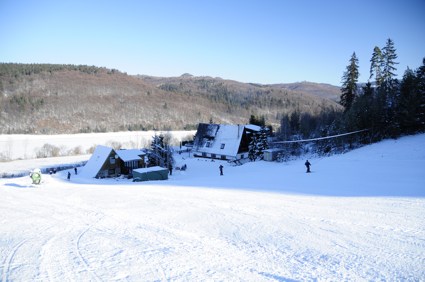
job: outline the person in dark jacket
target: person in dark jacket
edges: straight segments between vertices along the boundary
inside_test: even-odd
[[[306,173],[310,173],[311,172],[310,169],[311,164],[308,160],[305,162],[305,167],[306,165],[307,169]]]
[[[220,171],[220,175],[223,175],[223,165],[220,165],[219,168]]]
[[[71,174],[68,170],[68,172],[67,179],[70,180]]]
[[[75,175],[77,175],[77,167],[74,168]]]

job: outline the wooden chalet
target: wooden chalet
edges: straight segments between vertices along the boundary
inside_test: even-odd
[[[194,156],[214,159],[229,160],[235,160],[248,158],[249,144],[252,138],[253,132],[259,132],[261,128],[255,125],[232,125],[214,124],[200,123],[198,126],[197,132],[195,136],[193,148]]]
[[[131,174],[133,169],[141,168],[145,167],[144,152],[140,150],[130,149],[132,150],[115,150],[109,147],[99,145],[95,149],[91,157],[86,164],[81,170],[80,175],[90,178],[98,178],[115,177],[123,174],[126,175]]]

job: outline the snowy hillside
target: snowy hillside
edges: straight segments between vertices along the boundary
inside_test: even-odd
[[[29,177],[6,179],[0,179],[0,280],[5,281],[167,281],[199,281],[210,280],[221,281],[366,280],[401,280],[416,281],[425,279],[425,134],[369,145],[343,155],[311,160],[313,173],[305,174],[304,159],[287,163],[254,162],[239,166],[231,166],[226,162],[195,159],[186,154],[177,156],[178,165],[188,164],[187,171],[175,171],[168,181],[134,183],[124,179],[94,180],[73,174],[70,181],[66,180],[66,170],[53,176],[44,175],[44,183],[36,187],[31,185]],[[224,164],[224,176],[219,175],[219,164]]]

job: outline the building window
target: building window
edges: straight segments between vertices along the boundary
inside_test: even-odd
[[[211,142],[209,141],[207,141],[205,146],[207,147],[211,147]]]
[[[223,149],[225,148],[225,143],[222,143],[220,148]]]
[[[226,156],[225,155],[221,155],[221,160],[226,160]]]
[[[126,167],[129,168],[138,168],[138,161],[136,160],[132,160],[134,161],[127,161],[125,164]]]
[[[115,160],[116,162],[115,158],[116,157],[110,157],[110,164],[115,164]]]

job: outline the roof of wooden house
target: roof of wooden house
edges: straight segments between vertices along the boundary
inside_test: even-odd
[[[212,124],[208,124],[203,123],[199,124],[195,139],[194,147],[197,152],[230,156],[236,156],[238,152],[241,141],[242,136],[244,132],[245,128],[254,131],[259,131],[261,127],[254,125],[234,125]]]
[[[144,151],[137,149],[119,149],[121,150],[117,150],[116,152],[120,159],[125,162],[137,160],[141,160],[146,154]]]
[[[108,147],[100,145],[97,145],[91,157],[85,165],[81,170],[80,175],[84,177],[96,177],[105,162],[106,161],[113,150],[113,148]]]

